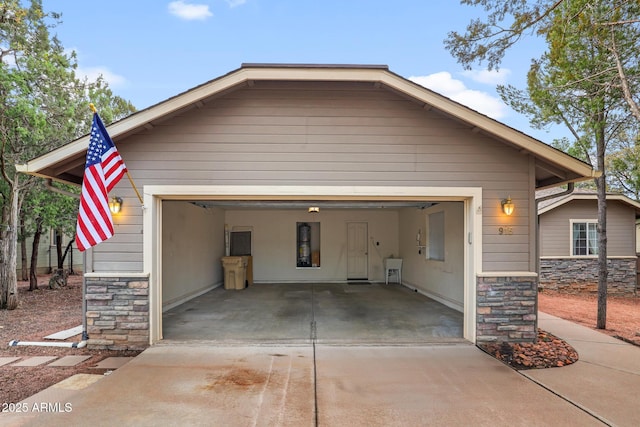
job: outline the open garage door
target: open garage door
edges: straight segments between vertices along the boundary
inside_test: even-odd
[[[229,253],[229,234],[237,231],[250,232],[254,287],[262,285],[285,285],[298,291],[308,291],[313,296],[318,289],[306,285],[332,285],[338,287],[331,292],[338,295],[340,286],[346,286],[344,294],[365,294],[385,283],[384,259],[389,258],[403,258],[402,277],[402,290],[426,296],[463,316],[459,336],[471,341],[475,339],[474,304],[475,283],[473,279],[473,219],[468,216],[475,196],[414,196],[404,199],[394,196],[371,196],[348,199],[342,195],[330,201],[328,196],[303,201],[299,195],[287,200],[282,194],[275,200],[237,195],[238,201],[214,195],[205,196],[193,195],[155,195],[151,203],[160,222],[156,227],[156,256],[148,262],[156,262],[151,286],[155,336],[157,340],[162,338],[162,316],[183,304],[214,289],[219,293],[223,291],[224,276],[221,259]],[[348,284],[348,259],[347,252],[348,226],[353,223],[367,224],[367,282],[371,288],[359,290]],[[300,266],[299,224],[313,224],[316,228],[315,237],[320,243],[314,249],[314,262]],[[352,303],[350,312],[367,311],[358,305],[367,299],[363,297],[358,303]],[[390,311],[380,307],[381,319],[390,319]],[[311,205],[319,209],[309,213]],[[446,219],[438,224],[438,217]]]

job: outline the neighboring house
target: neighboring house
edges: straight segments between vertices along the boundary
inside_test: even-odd
[[[538,205],[540,250],[540,287],[567,292],[597,292],[598,282],[598,239],[597,232],[598,212],[596,191],[577,189],[571,193],[562,195],[541,201]],[[637,287],[636,223],[640,216],[640,203],[620,194],[607,194],[607,233],[608,291],[609,295],[636,295]],[[552,189],[537,192],[537,199],[549,196],[562,190]]]
[[[39,244],[37,267],[37,274],[48,274],[53,272],[57,267],[57,254],[55,240],[58,237],[54,229],[47,232],[42,233]],[[82,272],[82,255],[73,244],[73,250],[70,251],[65,260],[64,264],[64,268],[69,270],[73,269],[76,274]],[[26,246],[27,252],[27,259],[26,266],[29,270],[31,263],[32,243],[32,239],[28,237]],[[18,277],[21,278],[22,261],[22,257],[20,253],[20,242],[18,248],[17,267]],[[62,246],[63,254],[70,239],[69,236],[62,236]]]
[[[123,179],[110,194],[124,198],[122,213],[115,217],[115,237],[88,251],[86,281],[90,347],[139,348],[162,340],[163,311],[222,284],[221,258],[225,256],[227,239],[246,249],[249,242],[255,283],[294,283],[343,282],[354,279],[385,283],[384,259],[392,255],[402,258],[402,283],[464,313],[463,337],[472,342],[534,340],[537,326],[537,266],[535,190],[592,178],[595,173],[589,165],[524,134],[393,73],[385,66],[298,65],[246,64],[236,70],[119,121],[107,127],[145,201],[142,208],[128,180]],[[22,172],[80,185],[89,136],[85,136],[17,168]],[[510,216],[503,213],[503,202],[510,198],[516,210]]]

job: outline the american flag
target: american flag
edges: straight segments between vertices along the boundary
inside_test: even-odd
[[[81,252],[95,245],[112,237],[114,233],[112,216],[109,207],[108,193],[118,182],[127,171],[126,167],[112,140],[109,136],[98,114],[94,113],[92,126],[83,179],[76,233],[76,244]]]

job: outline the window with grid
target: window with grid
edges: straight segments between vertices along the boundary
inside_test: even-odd
[[[598,255],[597,223],[595,222],[583,221],[585,222],[572,222],[572,254],[575,256],[583,256]]]

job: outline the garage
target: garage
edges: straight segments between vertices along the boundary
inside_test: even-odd
[[[389,291],[395,288],[427,298],[462,315],[462,331],[455,336],[471,342],[530,341],[536,338],[538,272],[536,190],[593,178],[592,167],[520,132],[401,77],[382,65],[244,64],[239,68],[106,127],[140,192],[122,179],[108,196],[122,201],[120,212],[113,217],[115,235],[86,252],[88,347],[98,348],[139,349],[159,342],[172,332],[165,314],[197,303],[199,297],[225,290],[221,259],[238,246],[251,253],[254,284],[250,289],[234,291],[239,303],[249,302],[253,291],[281,286],[279,303],[307,291],[298,303],[318,311],[289,322],[302,324],[305,337],[328,329],[347,331],[358,323],[352,318],[340,324],[321,324],[320,295],[334,294],[334,302],[321,300],[325,308],[347,307],[343,317],[369,312],[358,304],[377,287]],[[89,134],[16,168],[20,171],[73,185],[82,184]],[[385,259],[402,260],[401,278],[392,275],[392,285],[386,285]],[[374,309],[370,322],[390,322],[389,308]],[[416,316],[405,322],[426,325]],[[377,294],[374,302],[393,298]],[[414,335],[406,340],[427,339]],[[267,314],[285,310],[280,306]]]
[[[255,340],[278,341],[285,340],[417,342],[444,342],[463,339],[465,243],[464,201],[392,201],[378,200],[360,201],[292,200],[286,201],[162,200],[162,338],[172,340]],[[223,289],[224,273],[221,261],[226,254],[251,256],[249,287],[240,291]],[[402,262],[402,269],[386,271],[387,259]],[[240,253],[234,245],[239,239],[244,242]]]
[[[369,313],[370,317],[359,320],[364,324],[393,322],[393,312],[383,308],[386,301],[393,307],[393,298],[415,300],[425,305],[414,312],[412,330],[422,322],[437,329],[415,333],[411,341],[435,342],[456,339],[474,341],[473,300],[474,291],[473,270],[473,236],[479,229],[477,215],[471,216],[466,212],[476,210],[481,191],[473,188],[361,187],[356,195],[351,187],[226,187],[186,188],[155,186],[146,188],[145,215],[162,218],[162,226],[145,233],[145,245],[156,249],[149,262],[155,264],[161,291],[151,308],[151,331],[157,331],[156,339],[183,340],[193,334],[164,336],[166,319],[170,325],[176,314],[191,304],[190,318],[197,311],[207,317],[225,319],[225,313],[209,311],[198,306],[198,302],[218,294],[220,299],[250,299],[252,294],[262,292],[267,301],[275,294],[288,295],[299,294],[303,315],[291,322],[304,324],[304,339],[308,339],[313,314],[311,308],[318,308],[320,294],[327,296],[324,306],[342,307],[345,316]],[[231,250],[232,235],[237,232],[249,237],[252,266],[252,286],[242,290],[225,290],[222,260]],[[301,225],[310,225],[310,246],[316,262],[308,266],[299,265]],[[401,277],[395,270],[386,278],[385,262],[387,258],[402,259]],[[363,327],[360,339],[372,341],[371,331]],[[434,325],[441,311],[448,313],[439,325]],[[211,340],[218,340],[213,324],[208,335]],[[436,332],[441,326],[453,326],[446,334]],[[405,310],[405,325],[411,324],[410,310]],[[278,312],[266,310],[263,322]],[[355,337],[342,325],[345,336]],[[193,193],[206,193],[208,197],[198,196]],[[295,338],[302,339],[302,329]],[[251,339],[262,339],[259,333]],[[368,300],[370,307],[361,307]],[[223,340],[234,340],[227,335]]]

